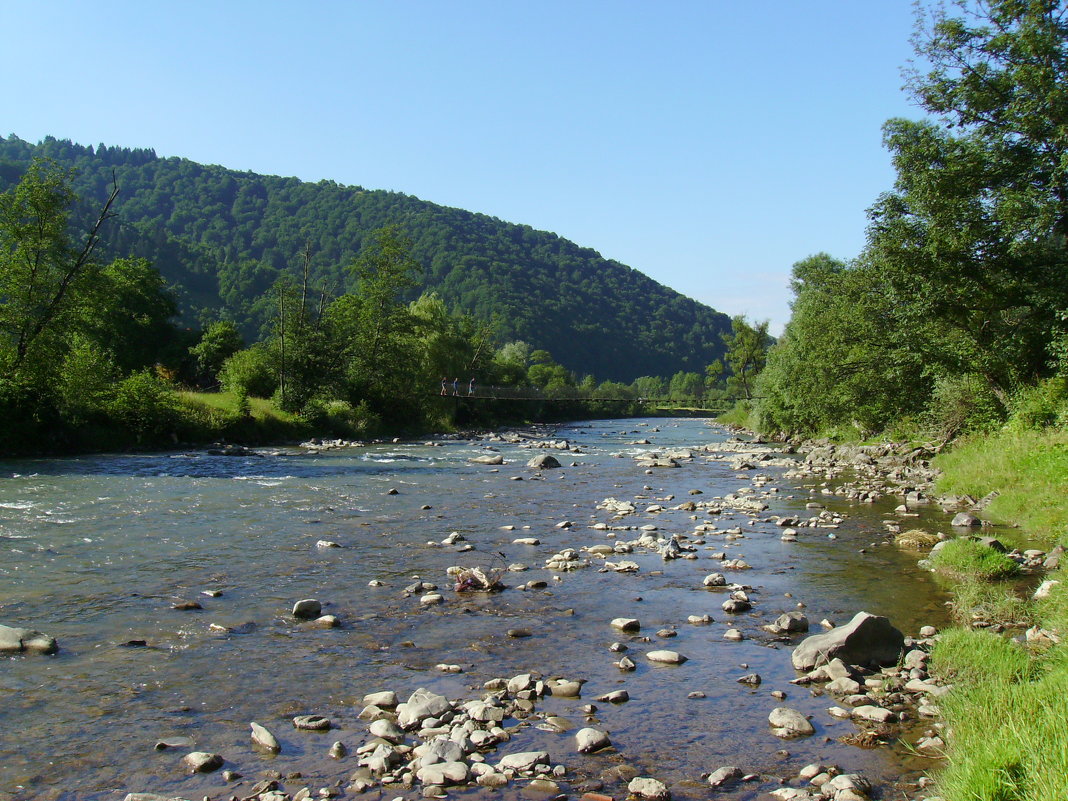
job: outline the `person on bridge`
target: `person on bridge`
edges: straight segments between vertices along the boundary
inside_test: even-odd
[[[470,380],[468,390],[468,396],[473,396],[475,393],[475,380],[473,376]]]
[[[441,390],[440,394],[443,396],[447,396],[447,378],[443,377],[441,381]]]
[[[452,392],[453,396],[458,396],[458,377],[453,379],[452,386]]]

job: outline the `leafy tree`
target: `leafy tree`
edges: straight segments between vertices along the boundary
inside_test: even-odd
[[[768,321],[759,322],[755,327],[749,324],[743,316],[735,316],[731,321],[732,332],[722,337],[727,349],[725,360],[731,372],[728,382],[728,389],[737,393],[741,392],[745,399],[751,399],[754,379],[764,367],[771,339],[768,333]]]
[[[492,373],[494,382],[507,386],[518,386],[527,382],[527,368],[530,360],[531,348],[525,341],[514,341],[502,345],[494,355],[491,364]]]
[[[686,401],[690,400],[699,401],[703,397],[704,383],[702,376],[695,372],[687,372],[679,371],[670,379],[668,394],[673,401]]]
[[[665,397],[667,393],[664,379],[656,376],[643,376],[636,379],[632,382],[631,387],[636,396],[646,399],[659,399]]]
[[[270,397],[275,391],[278,384],[278,376],[276,356],[272,355],[267,347],[261,344],[257,344],[248,349],[236,352],[225,361],[218,375],[222,387],[226,390],[241,395],[264,398]]]
[[[221,320],[210,323],[202,334],[198,343],[188,350],[194,359],[200,379],[207,382],[215,381],[224,362],[244,347],[244,341],[235,324],[229,320]]]
[[[930,333],[901,326],[895,316],[897,308],[889,293],[881,271],[862,262],[850,264],[819,253],[794,264],[792,316],[781,338],[768,352],[766,367],[757,378],[760,423],[766,431],[790,434],[810,435],[841,425],[851,425],[865,433],[880,430],[902,415],[921,411],[931,389],[918,341]]]
[[[942,118],[944,126],[982,151],[998,182],[987,187],[999,219],[1021,240],[1051,234],[1068,235],[1068,164],[1062,155],[1068,150],[1068,11],[1059,0],[985,0],[977,3],[958,0],[949,6],[941,4],[925,8],[918,17],[914,46],[930,67],[924,71],[912,70],[907,87],[924,109]]]
[[[9,378],[20,371],[28,361],[57,364],[62,357],[62,342],[66,328],[78,305],[78,294],[98,270],[92,259],[102,225],[108,218],[117,190],[113,190],[95,222],[79,245],[72,244],[68,234],[68,210],[75,198],[70,186],[71,175],[53,163],[35,160],[17,186],[0,196],[0,374]]]

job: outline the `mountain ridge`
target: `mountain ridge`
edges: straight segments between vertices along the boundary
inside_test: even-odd
[[[281,275],[300,275],[303,251],[308,248],[312,289],[337,294],[353,286],[346,269],[373,230],[397,223],[412,241],[412,255],[424,267],[417,291],[434,291],[451,306],[485,320],[494,320],[502,340],[521,339],[551,352],[557,361],[576,372],[624,382],[642,375],[670,375],[679,371],[698,372],[724,352],[721,334],[731,330],[729,317],[649,278],[637,270],[552,233],[477,212],[437,204],[401,192],[234,170],[178,157],[158,157],[153,149],[82,145],[48,136],[35,146],[13,135],[0,139],[0,191],[12,185],[34,157],[45,157],[78,171],[73,186],[89,205],[100,201],[114,178],[120,186],[119,221],[103,243],[106,255],[148,257],[173,287],[188,322],[222,316],[231,318],[252,335],[271,321],[270,287]]]

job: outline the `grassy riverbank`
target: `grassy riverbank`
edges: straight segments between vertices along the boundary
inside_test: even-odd
[[[1068,641],[1068,593],[1057,584],[1046,599],[1031,600],[1031,591],[1012,581],[999,581],[989,574],[987,559],[953,560],[955,613],[962,626],[944,633],[933,653],[933,668],[955,687],[940,703],[947,734],[946,766],[936,773],[939,790],[947,801],[1051,801],[1068,797]],[[961,442],[935,460],[944,473],[938,488],[944,492],[982,497],[995,490],[1000,493],[982,515],[1004,525],[1020,526],[1019,539],[1037,541],[1047,548],[1064,542],[1068,520],[1068,432],[1049,428],[1043,431],[1002,432]],[[1008,627],[1002,633],[971,627],[976,618]],[[1020,636],[1026,627],[1034,627],[1029,638]],[[1060,569],[1048,576],[1063,582]]]
[[[273,400],[246,396],[233,392],[199,392],[178,389],[147,377],[135,391],[123,394],[116,402],[94,408],[74,421],[52,418],[38,428],[9,428],[0,439],[0,457],[157,450],[183,446],[198,446],[221,442],[253,446],[295,442],[313,437],[364,440],[398,437],[413,437],[467,430],[484,430],[502,426],[635,416],[655,416],[638,403],[610,402],[597,399],[469,399],[462,397],[430,398],[408,414],[386,422],[362,404],[356,407],[342,400],[310,404],[301,415],[286,412]]]

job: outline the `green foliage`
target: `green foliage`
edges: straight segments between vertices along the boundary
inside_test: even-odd
[[[982,580],[996,580],[1011,577],[1019,573],[1019,565],[1004,554],[989,546],[965,537],[961,537],[947,542],[944,546],[933,552],[930,559],[932,565],[941,572],[954,576],[967,577]]]
[[[1011,412],[1007,427],[1012,431],[1038,430],[1052,426],[1068,427],[1068,379],[1061,373],[1033,386],[1022,386],[1014,395],[1010,404]]]
[[[727,349],[724,360],[731,372],[727,382],[728,390],[748,400],[754,396],[752,392],[755,379],[765,367],[768,349],[771,343],[771,339],[768,333],[768,320],[753,326],[748,323],[743,316],[734,316],[731,321],[731,333],[721,335]]]
[[[1007,685],[1017,684],[1032,678],[1034,667],[1028,652],[1016,642],[989,631],[962,628],[943,631],[932,651],[932,668],[940,675],[952,681],[968,684],[983,681],[989,681]]]
[[[809,435],[850,424],[864,436],[899,425],[898,420],[922,421],[940,438],[993,429],[1005,419],[1011,396],[1060,370],[1068,339],[1068,260],[1068,162],[1062,158],[1068,138],[1068,28],[1055,3],[994,0],[981,4],[957,3],[921,8],[915,44],[927,71],[910,75],[911,95],[935,118],[920,122],[890,119],[883,132],[897,172],[895,187],[877,200],[870,211],[866,251],[849,266],[819,255],[795,265],[793,317],[780,343],[772,351],[759,389],[761,425],[767,431]],[[1018,403],[1020,426],[1049,423],[1053,405],[1033,396]]]
[[[197,370],[201,379],[210,382],[215,381],[225,361],[244,348],[244,341],[235,324],[227,319],[210,323],[202,334],[198,343],[188,350],[195,361]]]
[[[1068,731],[1063,724],[1068,717],[1068,664],[1063,644],[1044,652],[1030,652],[1009,639],[984,631],[959,630],[943,632],[931,656],[935,672],[953,683],[953,690],[939,701],[948,737],[947,762],[937,777],[939,793],[949,801],[1054,801],[1068,794]]]
[[[994,431],[1003,422],[1005,414],[1004,407],[987,382],[973,372],[953,375],[943,375],[936,379],[927,411],[929,426],[941,439],[948,440],[964,434]]]
[[[761,431],[810,436],[837,427],[850,426],[862,437],[884,428],[902,416],[922,410],[930,384],[924,372],[922,359],[915,349],[916,332],[896,326],[894,304],[888,299],[880,271],[863,262],[848,264],[819,253],[793,265],[794,312],[780,340],[769,350],[766,367],[757,381],[758,413]]]
[[[416,285],[402,291],[403,302],[432,290],[450,307],[488,324],[495,319],[495,333],[503,340],[523,340],[559,355],[566,370],[629,381],[638,375],[700,370],[724,352],[720,337],[730,323],[723,315],[650,280],[641,273],[555,235],[457,209],[445,208],[403,194],[234,171],[178,159],[159,159],[152,151],[105,147],[89,148],[49,138],[34,146],[13,136],[0,140],[0,159],[25,169],[34,155],[49,156],[79,171],[73,188],[98,203],[114,174],[123,191],[116,206],[124,224],[109,231],[104,245],[109,256],[145,256],[175,288],[188,325],[219,317],[232,318],[249,341],[271,332],[276,312],[267,291],[284,274],[301,283],[302,266],[292,260],[311,241],[309,282],[332,296],[356,290],[357,279],[346,268],[372,239],[372,231],[402,223],[416,269]]]
[[[274,359],[267,348],[260,344],[235,353],[225,360],[219,374],[220,383],[226,391],[261,398],[268,398],[273,394],[277,386],[277,372]]]
[[[58,409],[64,420],[76,426],[104,416],[113,393],[113,387],[119,376],[119,370],[111,353],[84,336],[77,336],[73,340],[58,376],[57,389]]]
[[[157,441],[174,430],[179,421],[178,403],[172,389],[151,372],[146,370],[134,373],[116,385],[108,404],[108,412],[111,417],[136,436],[138,443],[147,440]]]

